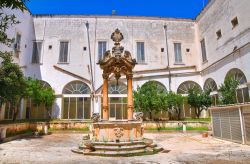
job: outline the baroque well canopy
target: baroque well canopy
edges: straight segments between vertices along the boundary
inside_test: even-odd
[[[116,28],[115,32],[112,33],[111,38],[115,43],[111,53],[109,50],[105,52],[104,57],[102,60],[101,58],[98,64],[100,64],[101,69],[103,69],[103,76],[104,78],[108,78],[110,74],[114,73],[116,80],[118,81],[122,74],[126,75],[127,76],[132,76],[132,70],[134,67],[136,63],[136,59],[132,59],[131,53],[128,51],[124,51],[124,47],[121,46],[120,43],[123,39],[123,35],[118,28],[117,30]]]

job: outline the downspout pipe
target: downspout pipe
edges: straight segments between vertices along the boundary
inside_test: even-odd
[[[89,55],[90,69],[91,78],[91,82],[92,86],[91,84],[93,92],[95,92],[94,82],[93,75],[92,60],[91,52],[90,45],[89,30],[89,23],[87,22],[84,24],[86,25],[87,33],[88,45]]]
[[[93,72],[92,59],[90,45],[89,29],[89,25],[88,21],[85,23],[87,31],[88,46],[89,54],[90,70],[91,83],[92,91],[91,99],[92,101],[93,112],[95,111],[94,109],[94,105],[95,89],[94,83]]]
[[[166,46],[167,58],[167,66],[169,74],[169,91],[172,91],[171,86],[171,81],[172,81],[171,77],[170,62],[169,54],[168,41],[168,37],[167,33],[168,27],[165,23],[164,28],[166,42]]]

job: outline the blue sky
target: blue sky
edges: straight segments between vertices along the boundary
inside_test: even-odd
[[[32,14],[82,14],[87,15],[91,14],[96,15],[111,15],[112,10],[116,10],[117,15],[128,16],[155,16],[164,17],[187,18],[195,18],[199,14],[203,7],[203,3],[206,4],[208,0],[29,0],[26,4]]]

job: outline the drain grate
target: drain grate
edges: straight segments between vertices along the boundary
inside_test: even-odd
[[[172,150],[164,150],[160,153],[168,153]]]

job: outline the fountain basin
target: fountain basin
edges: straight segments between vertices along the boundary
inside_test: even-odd
[[[100,121],[102,122],[93,123],[93,131],[92,129],[93,135],[93,139],[94,141],[103,142],[119,142],[138,141],[142,140],[143,132],[144,131],[142,125],[143,124],[139,121]]]

